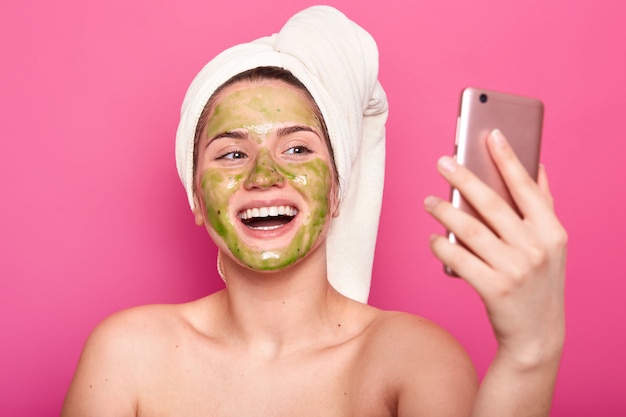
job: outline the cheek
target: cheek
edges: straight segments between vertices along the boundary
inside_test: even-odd
[[[318,210],[327,211],[329,204],[335,198],[331,195],[333,188],[332,177],[331,172],[327,164],[322,160],[314,160],[300,164],[292,164],[285,167],[283,174],[299,192],[312,202],[317,203]]]
[[[231,197],[240,187],[242,174],[228,174],[218,170],[208,170],[202,174],[200,188],[205,214],[209,224],[221,235],[224,235],[226,229],[230,223],[228,208]]]

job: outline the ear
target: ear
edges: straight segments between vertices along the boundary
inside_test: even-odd
[[[202,226],[205,224],[204,219],[202,206],[200,200],[194,190],[193,196],[194,206],[192,210],[193,214],[194,214],[195,222],[197,226]]]

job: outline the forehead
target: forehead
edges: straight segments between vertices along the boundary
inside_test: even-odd
[[[241,81],[228,86],[218,93],[210,110],[204,136],[209,138],[222,133],[242,128],[261,125],[266,126],[288,123],[305,125],[313,127],[321,134],[321,123],[314,109],[316,105],[303,91],[296,87],[279,80],[260,80],[258,81]]]
[[[297,87],[280,80],[272,79],[263,79],[252,81],[240,81],[226,87],[219,92],[215,98],[210,114],[212,116],[219,112],[219,110],[226,108],[235,108],[239,110],[251,110],[264,113],[279,113],[283,112],[292,113],[295,111],[303,112],[302,111],[314,113],[315,105],[311,98],[303,91]]]

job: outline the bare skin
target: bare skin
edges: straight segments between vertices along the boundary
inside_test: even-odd
[[[274,311],[272,330],[245,331],[222,314],[230,302],[225,291],[185,305],[143,307],[114,315],[102,324],[90,338],[64,408],[64,415],[123,416],[225,416],[234,415],[257,416],[291,416],[295,415],[348,416],[432,415],[434,408],[440,416],[466,415],[476,390],[476,380],[472,366],[463,351],[452,338],[438,327],[424,320],[399,313],[387,313],[345,299],[330,289],[324,298],[332,313],[325,317],[320,314],[305,314],[318,319],[311,323],[283,319],[301,308],[294,298],[263,303]]]
[[[386,312],[349,300],[332,289],[326,278],[326,225],[338,214],[334,173],[329,169],[317,169],[320,162],[330,168],[330,156],[320,137],[319,126],[299,98],[278,90],[294,89],[274,80],[252,85],[241,83],[226,88],[216,102],[226,111],[229,102],[245,109],[222,125],[214,118],[199,146],[195,220],[206,229],[221,250],[227,289],[187,304],[138,307],[115,314],[100,324],[89,338],[64,405],[63,416],[295,416],[548,416],[564,338],[563,304],[562,300],[566,236],[554,214],[545,172],[541,171],[537,185],[529,179],[503,138],[495,132],[489,140],[490,150],[523,214],[521,219],[468,171],[445,158],[438,164],[441,175],[469,198],[491,223],[491,229],[433,196],[425,201],[426,210],[466,242],[473,252],[449,244],[443,236],[431,237],[432,252],[473,286],[484,301],[499,344],[498,353],[480,388],[468,355],[447,332],[425,319],[402,313]],[[287,228],[276,231],[248,230],[238,223],[243,208],[277,202],[292,206],[297,212]],[[299,111],[283,117],[251,104],[260,92]],[[272,264],[267,264],[264,248],[270,248]],[[217,169],[231,175],[217,176],[210,173]],[[328,197],[324,204],[317,197],[321,191]],[[284,127],[306,127],[285,133]],[[325,227],[312,220],[324,217]]]

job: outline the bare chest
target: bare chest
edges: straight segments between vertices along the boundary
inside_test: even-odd
[[[282,416],[342,416],[379,417],[392,415],[389,399],[384,377],[376,367],[368,364],[355,349],[346,348],[313,354],[296,356],[270,361],[243,355],[188,353],[171,362],[160,372],[154,372],[159,378],[150,382],[143,392],[151,394],[140,395],[138,415],[155,417],[184,416],[188,417],[203,416],[219,417],[234,416],[257,417]]]

